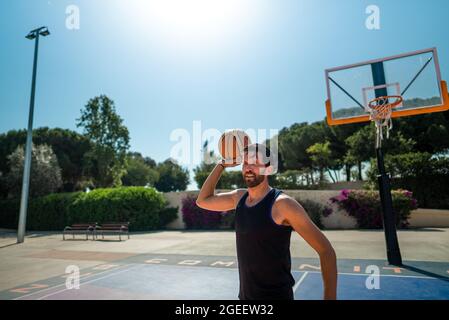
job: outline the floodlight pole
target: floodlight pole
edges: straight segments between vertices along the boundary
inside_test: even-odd
[[[387,251],[387,257],[389,264],[399,266],[403,265],[397,236],[396,223],[396,218],[392,203],[390,179],[385,170],[383,151],[381,145],[378,146],[376,146],[376,154],[379,173],[378,178],[379,192],[382,206],[383,222],[386,243]],[[373,79],[374,86],[385,84],[386,82],[383,62],[379,62],[371,64]],[[380,88],[375,90],[375,94],[376,98],[388,95],[386,88]]]
[[[37,68],[38,56],[39,38],[42,32],[46,32],[41,35],[45,36],[49,34],[49,33],[46,27],[42,27],[35,30],[31,31],[27,37],[30,40],[35,40],[34,60],[33,67],[32,81],[30,101],[28,125],[26,143],[25,160],[23,174],[22,188],[18,228],[17,239],[17,243],[23,243],[24,241],[26,229],[26,220],[28,201],[31,164],[32,144],[32,134],[34,110],[35,98],[35,92]]]

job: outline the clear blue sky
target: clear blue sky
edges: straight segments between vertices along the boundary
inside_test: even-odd
[[[34,127],[60,127],[76,130],[75,121],[88,99],[104,93],[115,101],[117,110],[130,132],[132,149],[160,161],[169,157],[173,143],[168,138],[173,129],[182,128],[192,131],[193,120],[201,120],[203,129],[257,128],[280,129],[297,122],[322,120],[325,116],[324,101],[326,97],[324,69],[332,67],[430,47],[438,48],[443,79],[449,79],[449,0],[414,1],[362,0],[329,1],[265,0],[168,0],[155,1],[135,0],[1,0],[0,5],[0,132],[27,127],[27,123],[33,52],[33,43],[24,38],[28,31],[42,25],[47,25],[53,35],[41,40]],[[381,30],[367,30],[365,8],[372,3],[380,7]],[[80,8],[80,30],[66,29],[66,7],[72,4]]]

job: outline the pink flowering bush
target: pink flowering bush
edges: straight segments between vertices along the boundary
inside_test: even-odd
[[[201,208],[196,205],[196,197],[192,196],[186,196],[182,201],[182,209],[181,209],[183,220],[185,224],[187,229],[219,229],[221,224],[222,212],[218,212],[206,210]]]
[[[352,190],[342,190],[339,195],[331,198],[330,202],[337,205],[340,209],[345,210],[348,214],[356,219],[358,224],[358,227],[364,229],[379,229],[383,228],[382,211],[382,207],[378,191]],[[393,209],[396,216],[396,223],[398,228],[405,228],[409,225],[408,221],[411,211],[418,207],[417,200],[413,196],[412,192],[405,190],[397,190],[392,191]],[[332,209],[327,207],[323,215],[326,216],[332,214]]]

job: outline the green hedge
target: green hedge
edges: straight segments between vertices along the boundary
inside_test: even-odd
[[[61,231],[66,225],[75,223],[96,222],[101,223],[130,221],[130,230],[150,230],[162,228],[177,217],[177,208],[169,208],[162,194],[158,192],[153,188],[135,187],[120,187],[122,188],[97,189],[87,193],[78,192],[74,193],[56,194],[30,199],[27,217],[27,230]],[[17,228],[20,200],[0,200],[0,227],[9,228]]]

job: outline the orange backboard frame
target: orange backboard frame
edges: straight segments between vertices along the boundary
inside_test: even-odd
[[[394,118],[409,116],[424,114],[439,112],[448,111],[449,109],[449,95],[446,81],[442,80],[440,84],[442,100],[442,104],[435,106],[412,109],[393,111],[391,117]],[[326,107],[326,115],[327,123],[331,126],[347,124],[355,123],[370,122],[369,114],[352,117],[340,119],[332,119],[332,107],[331,103],[328,98],[325,103]]]

